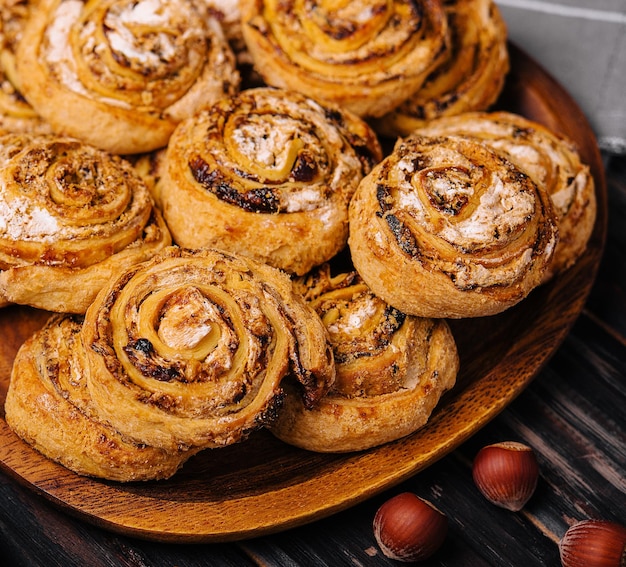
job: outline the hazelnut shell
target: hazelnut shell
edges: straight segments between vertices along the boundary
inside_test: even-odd
[[[409,492],[404,492],[388,500],[378,509],[373,522],[374,535],[381,550],[386,557],[403,562],[411,562],[424,560],[432,556],[441,546],[446,538],[448,527],[447,517],[430,503]]]
[[[472,474],[476,486],[487,500],[496,505],[511,511],[520,511],[531,497],[536,489],[539,476],[539,468],[535,453],[531,448],[524,444],[516,442],[503,442],[483,447],[476,456],[473,463]]]
[[[626,527],[613,522],[601,520],[583,520],[571,526],[564,535],[559,544],[559,551],[563,567],[626,567]]]

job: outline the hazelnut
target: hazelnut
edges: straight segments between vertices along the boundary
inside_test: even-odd
[[[520,511],[533,494],[536,488],[539,476],[539,468],[534,451],[526,445],[518,442],[502,442],[484,447],[476,455],[473,465],[472,474],[476,486],[487,500],[496,505],[512,511]]]
[[[559,544],[560,559],[563,567],[624,567],[626,563],[626,527],[613,522],[600,520],[583,520],[571,526],[564,535]]]
[[[375,516],[373,523],[374,535],[381,550],[386,557],[399,561],[412,562],[424,560],[433,555],[442,545],[447,534],[448,524],[447,517],[430,503],[414,494],[409,492],[405,492],[393,497],[380,506]]]

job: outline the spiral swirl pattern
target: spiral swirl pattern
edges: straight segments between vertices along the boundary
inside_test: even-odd
[[[87,369],[80,339],[83,317],[55,315],[21,347],[15,359],[5,405],[6,421],[16,434],[43,454],[79,474],[123,482],[169,478],[195,451],[167,451],[136,442],[122,435],[102,420],[93,405],[86,383]]]
[[[557,221],[549,198],[523,171],[476,139],[459,137],[424,137],[415,135],[399,143],[391,154],[361,183],[352,201],[350,213],[350,248],[356,268],[374,292],[396,307],[410,314],[432,317],[467,317],[496,313],[520,301],[539,283],[553,254],[558,237]]]
[[[203,3],[192,0],[175,0],[167,2],[159,0],[44,0],[26,26],[18,53],[17,73],[29,80],[22,81],[24,95],[33,106],[55,129],[116,153],[138,153],[164,146],[176,123],[224,95],[235,93],[239,80],[233,55],[217,20],[212,17]]]
[[[188,251],[172,247],[165,253],[125,273],[97,298],[86,314],[83,339],[90,363],[88,386],[99,411],[117,429],[130,437],[170,450],[180,447],[217,447],[240,441],[252,431],[274,418],[282,399],[281,383],[288,374],[297,379],[305,405],[313,405],[334,381],[334,364],[324,327],[315,314],[294,291],[288,278],[277,270],[243,257],[235,257],[216,250]]]
[[[381,116],[417,89],[439,60],[446,39],[447,21],[441,3],[428,0],[412,1],[398,0],[353,1],[341,0],[291,0],[285,3],[274,0],[245,0],[240,3],[244,35],[256,68],[268,84],[302,92],[318,100],[337,103],[363,116]]]
[[[0,138],[0,271],[0,287],[13,301],[58,311],[83,312],[96,289],[114,268],[145,259],[171,242],[168,230],[154,206],[147,187],[129,163],[124,160],[70,138],[9,134]],[[76,304],[54,306],[54,290],[75,297]],[[73,278],[80,278],[86,271],[92,275],[85,290]],[[32,304],[21,292],[38,295]],[[94,272],[99,268],[104,269],[101,275]],[[34,276],[39,276],[36,282],[30,281]]]
[[[347,213],[349,201],[359,182],[381,158],[381,149],[374,133],[365,122],[348,112],[332,107],[324,107],[300,94],[269,88],[245,90],[236,97],[224,99],[195,117],[180,124],[169,142],[163,173],[157,189],[166,220],[177,243],[184,247],[215,246],[246,254],[277,267],[300,274],[327,260],[344,247],[347,239]]]
[[[496,101],[502,89],[509,66],[506,25],[494,0],[455,0],[445,3],[450,33],[450,39],[444,60],[429,76],[422,87],[390,113],[379,120],[375,126],[379,132],[389,136],[405,136],[432,120],[442,116],[452,116],[471,111],[483,111]]]
[[[296,397],[287,396],[284,407],[271,430],[282,440],[307,449],[325,452],[362,450],[402,437],[422,427],[428,420],[441,395],[454,385],[459,364],[455,342],[446,321],[407,316],[375,295],[356,272],[345,272],[332,276],[327,264],[296,281],[296,288],[316,311],[328,330],[335,358],[337,378],[330,390],[315,408],[306,410]]]
[[[597,208],[594,181],[588,166],[582,162],[576,145],[565,136],[554,132],[541,124],[516,114],[501,111],[488,113],[484,112],[467,113],[462,116],[441,118],[420,129],[420,133],[427,135],[462,135],[476,137],[504,155],[532,178],[550,197],[558,219],[559,239],[552,262],[544,278],[544,282],[574,264],[585,250],[595,222]]]

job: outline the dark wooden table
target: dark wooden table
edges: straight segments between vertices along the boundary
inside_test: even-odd
[[[599,274],[587,304],[564,343],[525,391],[502,413],[452,453],[400,485],[350,509],[303,527],[253,540],[224,544],[166,544],[133,539],[100,529],[72,517],[0,472],[0,565],[9,567],[32,566],[141,566],[170,567],[235,565],[292,566],[344,566],[395,565],[378,551],[372,530],[372,521],[379,504],[401,491],[411,491],[435,503],[450,518],[450,528],[445,545],[426,565],[470,567],[489,566],[560,566],[557,544],[567,527],[576,521],[589,518],[609,519],[626,525],[626,157],[605,155],[609,208],[608,240]],[[477,491],[471,477],[471,462],[482,445],[503,440],[518,440],[533,446],[538,456],[541,473],[537,491],[523,510],[514,514],[489,504]]]

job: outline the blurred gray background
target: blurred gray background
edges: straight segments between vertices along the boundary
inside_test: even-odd
[[[626,0],[495,0],[507,22],[509,38],[537,61],[568,90],[587,116],[603,150],[626,155]]]

